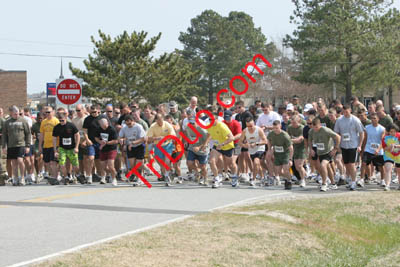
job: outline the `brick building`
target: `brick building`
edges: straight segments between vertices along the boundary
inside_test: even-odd
[[[4,109],[6,114],[9,112],[5,111],[9,108],[8,107],[12,105],[16,105],[19,107],[25,107],[27,104],[27,71],[10,71],[0,70],[0,107]]]

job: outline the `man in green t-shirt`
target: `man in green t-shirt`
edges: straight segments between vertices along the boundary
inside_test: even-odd
[[[273,127],[272,131],[268,135],[268,153],[270,158],[273,154],[274,161],[275,177],[279,186],[280,180],[279,176],[282,175],[286,178],[285,183],[285,189],[290,190],[292,186],[291,181],[290,167],[292,164],[293,152],[293,148],[292,141],[289,135],[281,129],[281,121],[277,120],[273,122]]]
[[[309,132],[308,138],[309,152],[312,157],[317,153],[320,164],[319,170],[322,178],[322,185],[320,190],[326,192],[328,188],[327,187],[327,182],[326,182],[328,171],[327,167],[332,160],[339,148],[340,140],[340,136],[330,129],[326,127],[322,126],[319,118],[315,118],[312,123],[312,128]],[[329,177],[333,185],[335,184],[334,176]],[[313,151],[313,143],[317,147],[317,152]]]
[[[386,129],[393,123],[393,119],[388,115],[385,113],[384,108],[383,106],[377,106],[376,108],[376,112],[379,118],[379,124],[381,124]]]
[[[304,127],[300,122],[301,120],[299,115],[294,115],[291,120],[291,123],[288,128],[288,133],[291,138],[292,143],[294,144],[293,146],[294,150],[293,157],[295,167],[301,178],[300,185],[300,187],[305,187],[305,180],[306,172],[303,166],[306,158],[305,147],[304,142],[303,131]]]

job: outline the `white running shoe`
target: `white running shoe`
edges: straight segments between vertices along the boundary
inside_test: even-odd
[[[88,176],[87,179],[87,184],[92,184],[93,183],[92,178],[92,176]]]
[[[356,189],[356,182],[354,181],[352,181],[350,185],[350,190],[353,191]]]
[[[106,179],[103,175],[103,177],[101,177],[100,184],[106,184],[107,182],[106,183]]]
[[[384,188],[384,191],[390,191],[390,186],[386,185]]]
[[[320,191],[325,192],[329,189],[328,188],[327,184],[322,184],[320,190]]]
[[[302,179],[300,182],[300,186],[301,188],[305,188],[306,187],[306,183],[305,179]]]
[[[118,183],[116,178],[113,178],[112,181],[112,186],[118,186]]]

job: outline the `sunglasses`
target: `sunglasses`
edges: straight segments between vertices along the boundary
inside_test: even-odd
[[[117,112],[114,114],[120,115],[118,114],[122,114]]]
[[[49,111],[44,112],[47,114],[48,114],[52,113]]]
[[[89,113],[97,113],[97,111],[92,111]]]
[[[81,110],[76,110],[76,112],[81,112]]]
[[[107,113],[112,113],[114,111],[107,111]]]
[[[65,122],[65,120],[63,119],[59,119],[60,122]]]

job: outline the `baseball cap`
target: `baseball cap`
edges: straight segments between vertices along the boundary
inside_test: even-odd
[[[177,103],[174,101],[170,101],[169,104],[169,108],[173,108],[177,106]]]
[[[309,110],[313,109],[313,105],[309,103],[307,104],[306,104],[304,108],[304,112],[308,112]]]
[[[224,120],[228,120],[231,119],[232,115],[232,112],[230,110],[226,110],[224,113]]]
[[[396,113],[397,112],[400,111],[400,105],[396,105],[395,108]]]
[[[293,103],[292,105],[291,103],[287,105],[286,110],[288,111],[291,110],[289,111],[294,111],[294,108]]]
[[[298,99],[300,98],[296,95],[293,95],[292,99]]]

